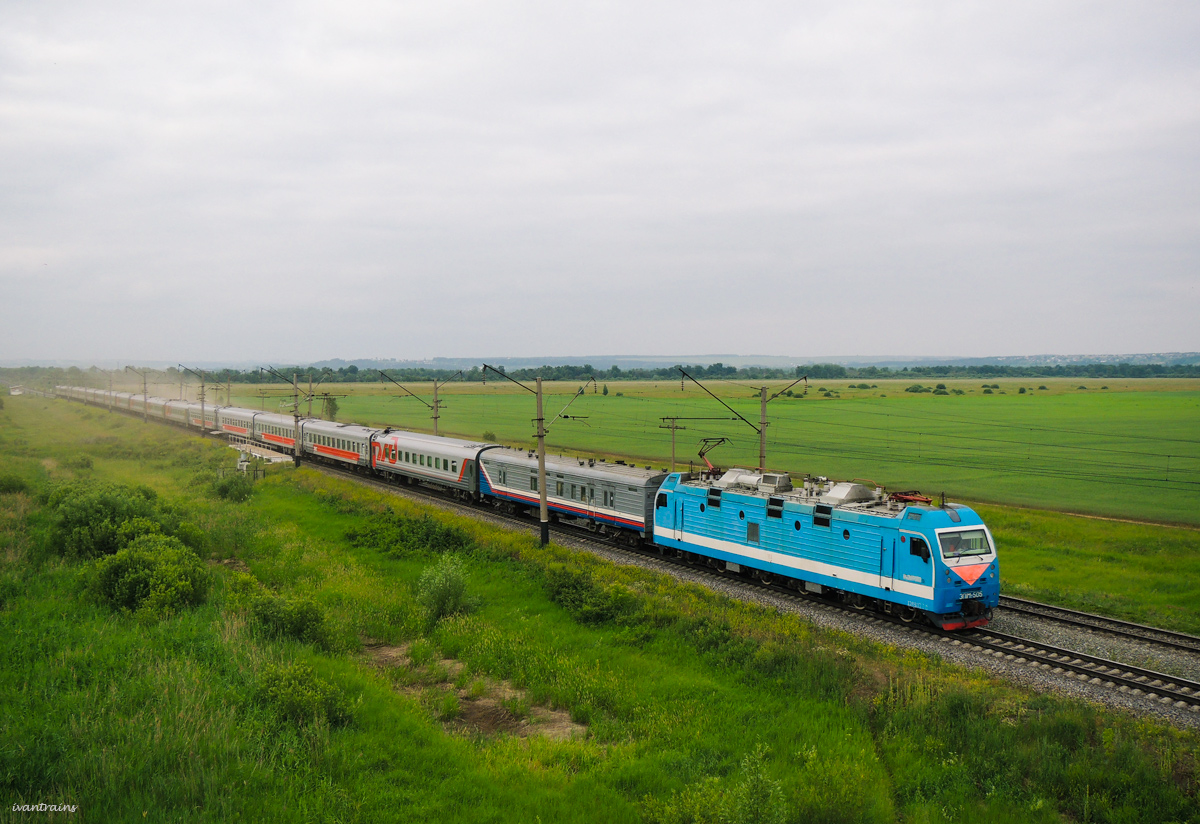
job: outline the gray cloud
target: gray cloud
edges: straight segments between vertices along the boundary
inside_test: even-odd
[[[760,351],[800,354],[1029,354],[1039,352],[1195,350],[1199,347],[1197,147],[1200,143],[1200,10],[1190,3],[1115,4],[569,4],[211,4],[185,11],[148,3],[72,4],[9,2],[0,11],[0,277],[7,308],[0,349],[6,357],[313,359],[324,357]]]

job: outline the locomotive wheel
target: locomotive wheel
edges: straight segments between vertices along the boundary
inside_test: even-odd
[[[903,607],[899,613],[899,617],[902,622],[910,623],[916,618],[916,612],[915,608],[909,607]]]
[[[850,595],[847,600],[849,605],[855,609],[862,610],[866,608],[866,599],[860,594],[855,593]]]
[[[765,585],[772,585],[775,581],[775,575],[772,573],[767,571],[759,570],[757,573],[758,580]]]

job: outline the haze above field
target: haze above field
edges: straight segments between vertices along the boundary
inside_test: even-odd
[[[1196,187],[1200,130],[1200,8],[1193,4],[919,4],[583,5],[452,4],[370,5],[230,4],[191,9],[128,1],[89,6],[17,1],[0,6],[0,290],[4,298],[0,356],[8,362],[298,363],[338,357],[413,360],[494,353],[549,362],[583,352],[672,358],[679,352],[798,353],[797,361],[893,357],[958,359],[1060,352],[1193,352],[1200,349],[1200,188]]]

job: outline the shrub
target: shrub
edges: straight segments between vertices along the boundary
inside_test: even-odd
[[[25,480],[15,475],[5,474],[0,476],[0,494],[11,494],[29,492],[29,486]]]
[[[939,390],[946,390],[947,388],[946,384],[942,383],[938,383],[935,388]]]
[[[1038,390],[1047,390],[1047,386],[1045,385],[1039,385],[1038,388]]]
[[[546,568],[546,591],[551,600],[565,608],[575,619],[583,623],[601,623],[625,617],[635,611],[637,606],[632,594],[619,586],[600,587],[586,570],[579,570],[557,565]]]
[[[340,690],[317,676],[311,666],[297,662],[285,667],[268,665],[259,677],[256,692],[257,702],[270,709],[279,721],[292,723],[298,726],[313,724],[344,725],[352,719],[352,711],[348,701]]]
[[[226,500],[240,503],[249,499],[253,492],[253,482],[249,476],[240,472],[234,472],[217,479],[212,485],[212,489],[217,496]]]
[[[933,395],[938,395],[947,396],[951,393],[944,389],[937,389],[932,392]]]
[[[1085,390],[1088,388],[1084,385],[1081,385],[1077,387],[1080,390]]]
[[[324,613],[320,605],[311,599],[301,598],[292,599],[265,593],[251,602],[251,618],[269,635],[275,637],[288,637],[325,648],[329,647],[329,636]]]
[[[122,524],[136,518],[156,520],[156,493],[145,487],[132,487],[100,482],[77,482],[59,486],[50,493],[48,500],[51,526],[49,536],[54,548],[69,558],[87,559],[114,553],[126,544],[120,532]]]
[[[140,536],[123,549],[96,561],[86,575],[87,587],[97,599],[113,608],[126,613],[140,612],[158,617],[165,617],[185,608],[202,603],[207,595],[209,578],[199,557],[175,538],[156,534],[148,534]]]
[[[76,455],[64,460],[63,465],[68,468],[78,470],[88,470],[92,469],[94,465],[92,457],[88,455]]]
[[[419,552],[468,552],[474,548],[474,542],[464,530],[443,523],[427,515],[415,518],[390,513],[369,521],[364,527],[347,531],[347,538],[355,547],[372,547],[396,556]]]
[[[490,430],[485,430],[482,434],[482,440],[489,442],[495,442],[497,439],[495,432]]]
[[[982,394],[994,394],[992,389],[988,388],[984,389]]]
[[[1020,387],[1018,391],[1019,394],[1026,394],[1026,390],[1027,391],[1025,387]]]
[[[425,570],[418,583],[418,600],[424,607],[431,625],[446,617],[469,612],[473,607],[467,591],[465,565],[459,557],[454,555],[445,555],[435,564]]]

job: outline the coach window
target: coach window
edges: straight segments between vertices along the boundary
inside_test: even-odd
[[[560,481],[556,481],[556,494],[559,498],[563,496],[564,486],[564,482]]]
[[[440,457],[435,457],[434,460],[434,467],[437,469],[441,469],[441,461]]]
[[[419,465],[424,466],[424,456],[422,455],[420,456],[419,457]]]
[[[457,461],[453,461],[451,465],[451,472],[457,473],[458,471],[458,463]]]
[[[534,491],[538,491],[538,479],[536,475],[535,476],[531,476],[530,481],[530,490]]]

